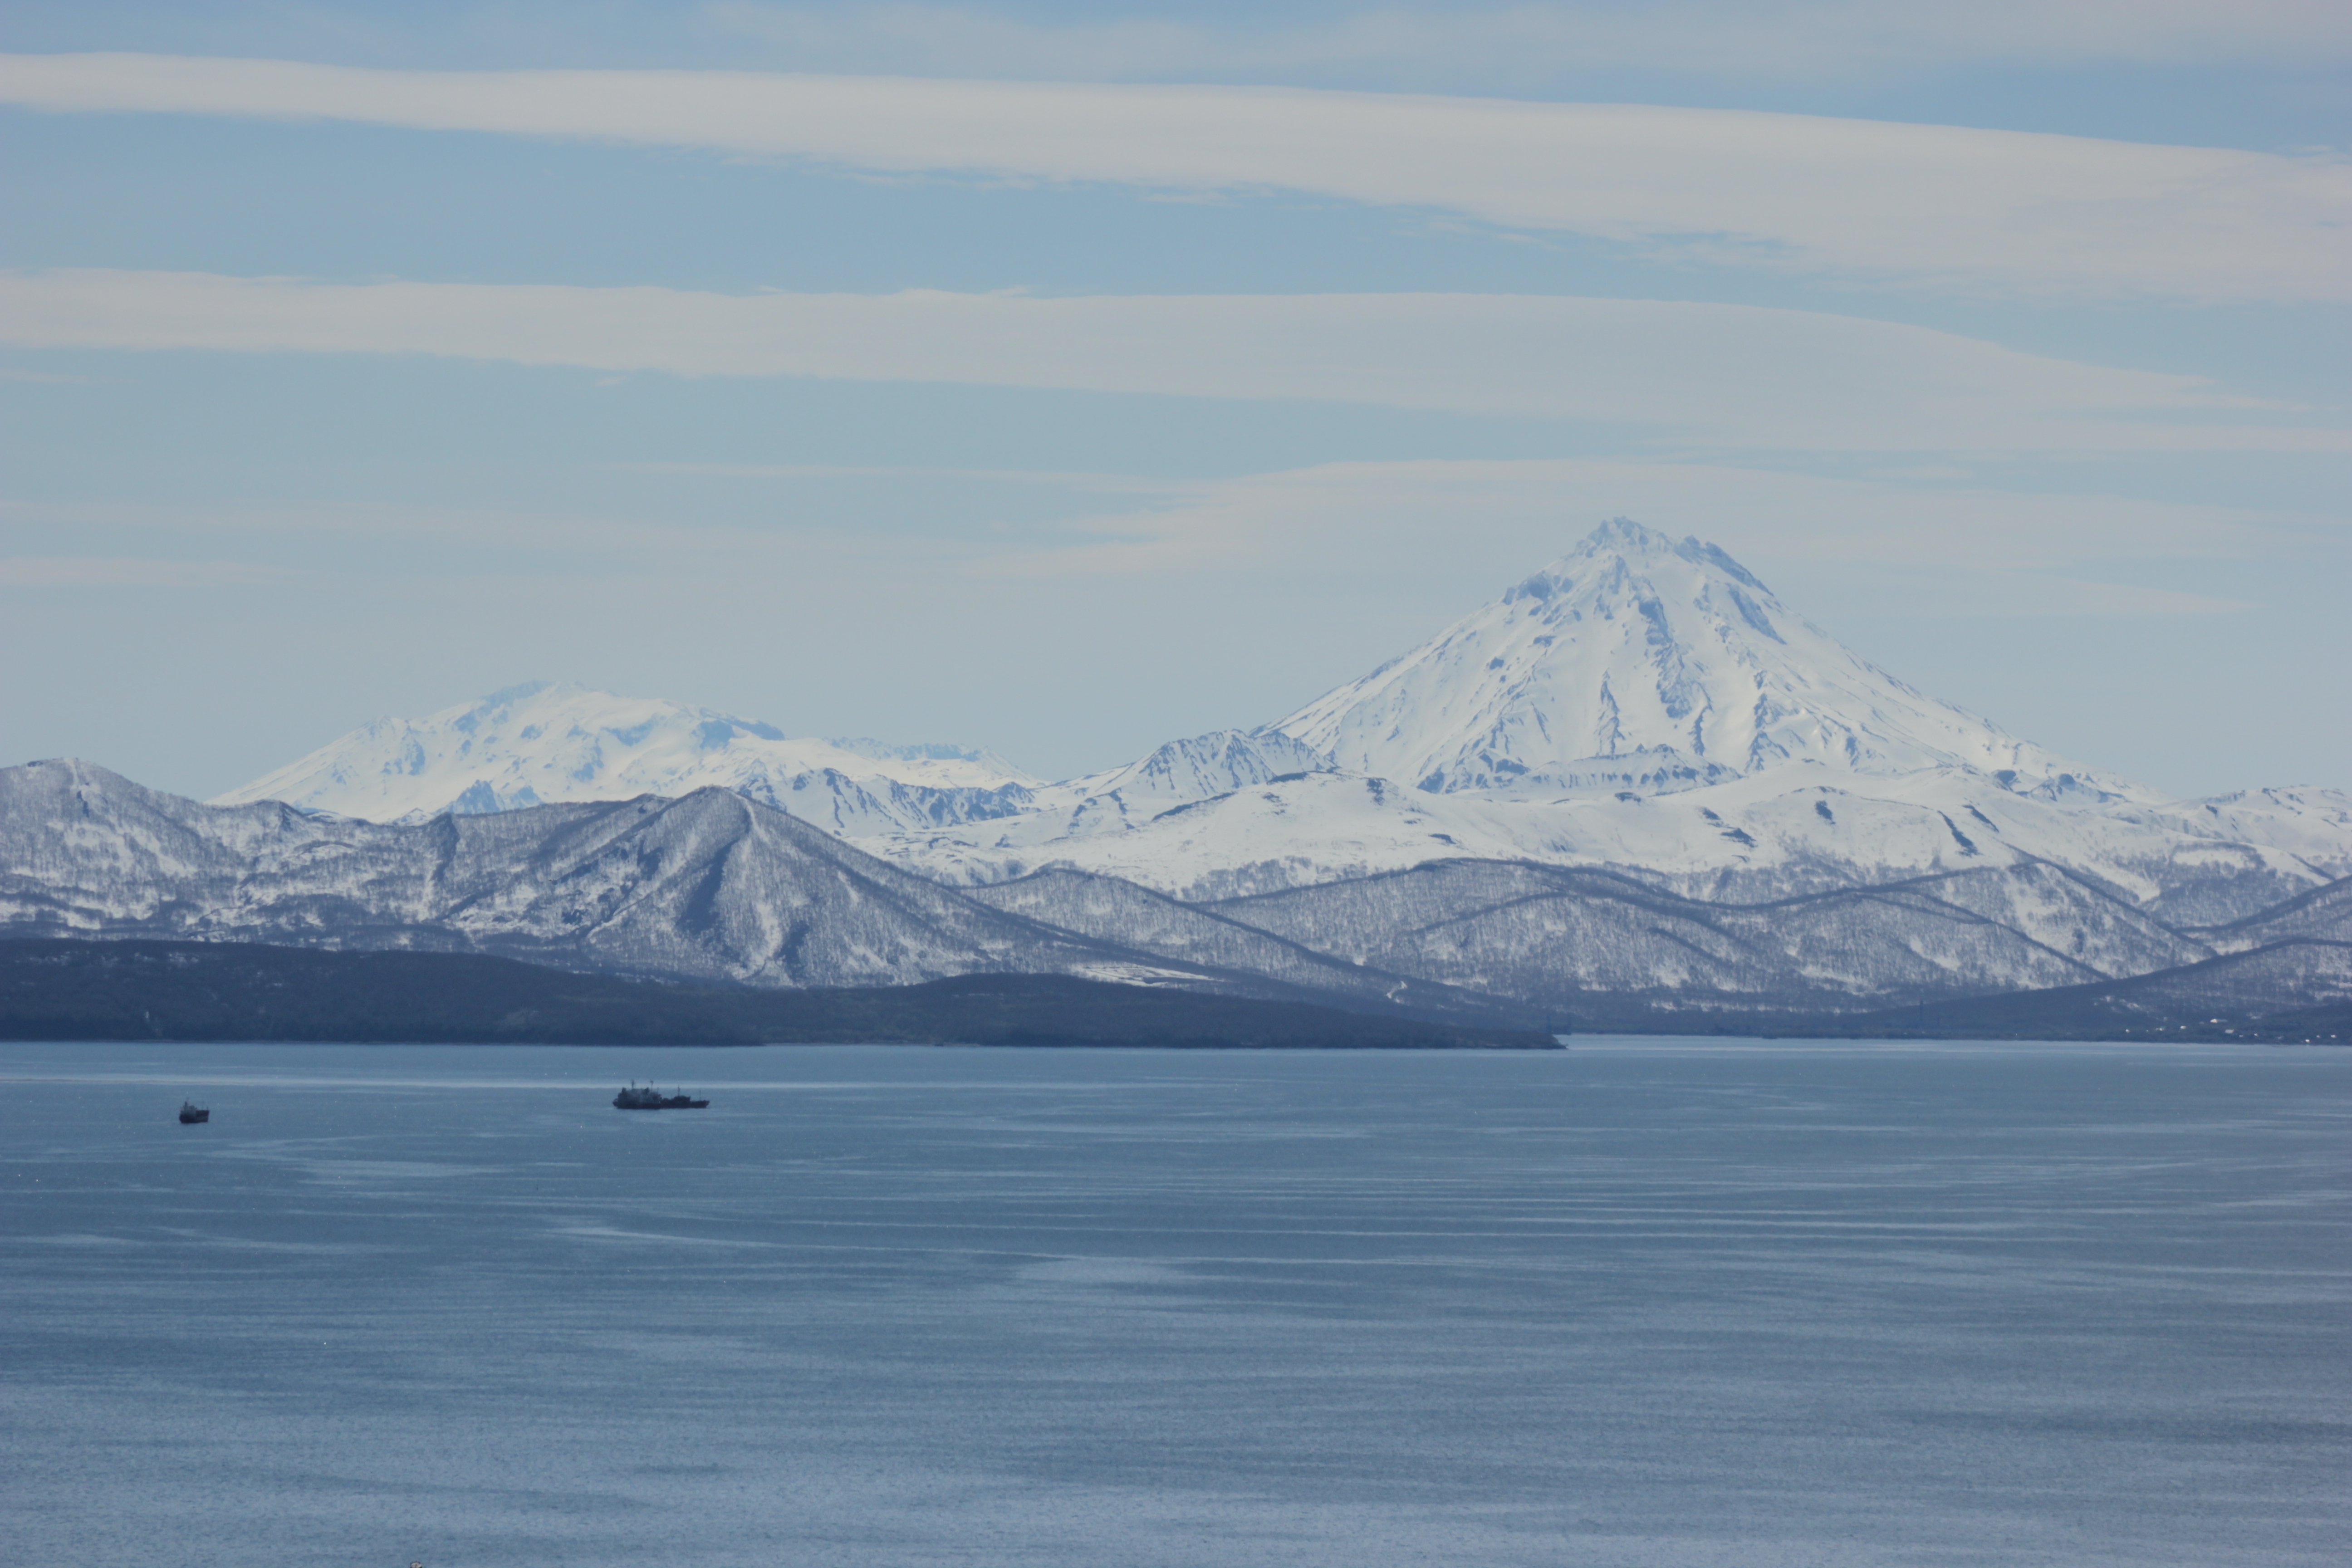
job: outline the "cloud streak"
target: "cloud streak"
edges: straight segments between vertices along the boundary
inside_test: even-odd
[[[1454,551],[1488,569],[1553,554],[1592,520],[1630,514],[1666,531],[1725,540],[1743,557],[1868,570],[1906,581],[1906,613],[2166,615],[2226,613],[2249,607],[2243,601],[2188,591],[2083,580],[2081,572],[2120,563],[2238,561],[2340,552],[2341,526],[2305,516],[2095,494],[2046,495],[1981,488],[1932,487],[1711,464],[1589,458],[1355,461],[1167,486],[1149,508],[1107,511],[1065,524],[1067,542],[1014,550],[973,561],[966,569],[994,579],[1210,576],[1381,574],[1386,562],[1415,559],[1433,518],[1444,518]],[[1452,569],[1424,561],[1415,569],[1425,579]]]
[[[302,574],[264,563],[218,561],[191,561],[98,556],[66,557],[0,556],[0,588],[152,588],[207,590],[247,585],[280,585],[298,580]]]
[[[1326,79],[1339,73],[1406,79],[1540,82],[1601,70],[1633,68],[1696,77],[1815,80],[1985,62],[2047,66],[2248,63],[2304,69],[2352,59],[2352,14],[2332,0],[1982,0],[1969,5],[1891,6],[1875,0],[1687,0],[1636,5],[1600,3],[1430,7],[1386,5],[1306,22],[1262,21],[1232,26],[1170,16],[1113,16],[1041,23],[968,5],[908,4],[779,5],[725,0],[701,12],[707,25],[787,50],[794,61],[835,69],[1088,79],[1192,80],[1278,74],[1287,80]]]
[[[140,111],[322,121],[691,148],[856,170],[1107,184],[1172,192],[1285,191],[1391,207],[1445,212],[1510,228],[1573,233],[1706,260],[1864,276],[1964,291],[2276,301],[2352,300],[2352,163],[2345,160],[1758,112],[1226,87],[1124,86],[665,71],[417,72],[359,69],[289,62],[132,55],[0,56],[0,102],[49,111]]]
[[[44,348],[428,355],[607,372],[927,383],[1226,399],[1312,400],[1465,415],[1598,424],[1652,443],[1815,451],[2346,450],[2347,430],[2282,423],[2280,407],[2230,395],[2197,378],[2055,360],[1924,328],[1818,313],[1720,304],[1502,295],[1118,296],[1047,299],[920,291],[878,296],[770,293],[740,296],[660,289],[399,282],[353,285],[180,273],[73,270],[0,276],[0,341]]]
[[[1558,553],[1600,518],[1630,514],[1666,531],[1716,538],[1766,572],[1856,573],[1904,616],[2203,616],[2247,609],[2245,601],[2197,591],[2219,565],[2252,561],[2297,562],[2301,572],[2335,572],[2348,542],[2340,519],[2094,493],[2057,495],[1826,476],[1726,464],[1596,458],[1424,459],[1334,463],[1206,479],[1082,475],[1107,496],[1104,509],[1047,526],[976,539],[913,538],[813,523],[733,525],[706,521],[687,496],[643,513],[535,512],[391,504],[214,507],[0,502],[0,521],[28,535],[43,526],[117,553],[0,558],[0,588],[222,588],[281,585],[318,576],[283,564],[297,542],[340,541],[342,581],[510,583],[527,599],[545,582],[813,583],[857,614],[910,590],[930,602],[1019,605],[1022,618],[1054,624],[1054,601],[1074,579],[1095,582],[1086,596],[1157,592],[1179,620],[1212,584],[1219,596],[1248,589],[1293,605],[1428,606],[1480,598],[1503,576]],[[754,479],[786,485],[839,478],[841,470],[790,465],[635,465],[684,480]],[[2097,580],[2116,570],[2175,579],[2179,587]],[[974,478],[1064,485],[1073,475],[990,473]],[[1443,519],[1449,548],[1432,557],[1426,543],[1433,520]],[[872,468],[854,472],[877,480],[939,471]]]

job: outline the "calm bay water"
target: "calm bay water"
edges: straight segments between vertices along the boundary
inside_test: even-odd
[[[2352,1053],[2080,1047],[1821,1047],[1586,1041],[1555,1055],[0,1046],[0,1558],[26,1564],[2336,1564],[2352,1520]],[[612,1090],[647,1071],[712,1096],[702,1112],[619,1113]],[[173,1122],[184,1091],[215,1109],[209,1127]]]

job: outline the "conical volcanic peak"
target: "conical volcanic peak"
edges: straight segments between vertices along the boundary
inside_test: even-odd
[[[1783,766],[1810,763],[1844,773],[1885,776],[1953,766],[1991,775],[2016,791],[2075,789],[2137,798],[2148,793],[2051,754],[1962,710],[1927,696],[1864,661],[1785,606],[1762,582],[1717,546],[1689,537],[1678,542],[1622,518],[1602,524],[1573,549],[1410,653],[1268,727],[1330,755],[1340,768],[1410,783],[1430,792],[1632,790],[1645,793],[1704,785]]]

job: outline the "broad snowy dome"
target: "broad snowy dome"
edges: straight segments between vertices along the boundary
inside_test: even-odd
[[[1033,780],[992,753],[939,745],[887,746],[868,740],[793,739],[772,725],[667,700],[622,697],[562,682],[517,686],[419,720],[382,719],[212,802],[219,805],[269,800],[376,821],[416,820],[447,811],[479,814],[554,802],[623,799],[644,794],[677,796],[708,785],[728,788],[845,833],[915,828],[1024,805]]]

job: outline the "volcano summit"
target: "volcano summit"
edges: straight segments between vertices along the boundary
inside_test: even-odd
[[[2090,787],[2117,798],[2159,798],[2012,737],[1979,717],[1925,695],[1864,661],[1782,605],[1766,585],[1716,545],[1665,536],[1622,518],[1600,527],[1574,550],[1401,658],[1269,726],[1323,752],[1344,770],[1411,783],[1426,792],[1664,791],[1715,784],[1795,763],[1879,778],[1953,766],[2000,778],[2007,788]]]

